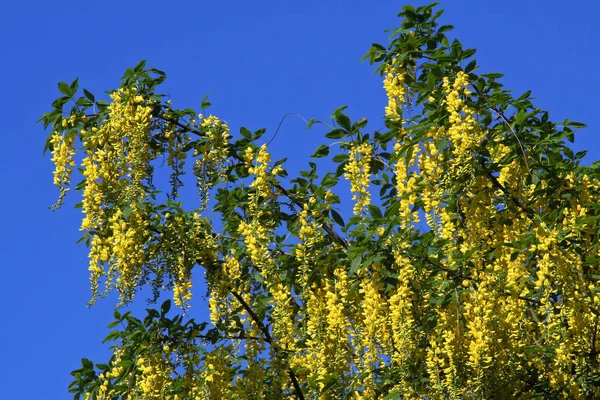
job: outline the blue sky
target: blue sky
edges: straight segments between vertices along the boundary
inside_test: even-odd
[[[170,94],[176,106],[197,108],[204,95],[210,92],[211,112],[227,120],[235,133],[241,125],[253,130],[264,127],[273,132],[284,114],[295,111],[307,118],[326,119],[336,107],[347,104],[352,118],[370,117],[370,128],[379,128],[385,97],[380,80],[368,63],[358,63],[372,42],[386,43],[384,30],[399,26],[396,16],[404,2],[392,1],[214,1],[103,1],[33,1],[5,2],[0,15],[0,41],[4,54],[0,69],[4,91],[0,101],[3,118],[0,133],[6,154],[0,158],[0,175],[5,226],[0,232],[0,249],[3,261],[0,331],[3,361],[0,365],[2,399],[69,399],[70,374],[84,356],[99,362],[107,361],[107,347],[101,344],[112,316],[113,298],[102,300],[92,309],[85,308],[90,296],[85,247],[76,244],[81,213],[73,209],[74,195],[60,211],[47,210],[59,193],[53,185],[50,157],[41,155],[47,133],[36,122],[59,94],[56,83],[80,77],[80,85],[97,94],[116,87],[124,70],[147,58],[149,66],[166,71],[169,77],[161,92]],[[493,1],[441,1],[446,11],[441,22],[455,25],[454,35],[467,47],[476,49],[480,72],[500,72],[506,75],[502,82],[517,95],[531,88],[538,107],[551,111],[552,120],[572,119],[589,125],[576,136],[576,150],[589,149],[588,163],[600,158],[598,93],[600,89],[597,17],[600,7],[593,1]],[[317,147],[323,130],[306,131],[300,118],[287,119],[272,147],[275,158],[290,157],[290,171],[304,166],[306,157]],[[135,309],[144,309],[144,299],[139,297]],[[199,307],[192,312],[201,319],[205,312]]]

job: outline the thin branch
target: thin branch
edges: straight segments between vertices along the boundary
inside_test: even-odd
[[[232,336],[216,336],[217,339],[230,340],[260,340],[263,338],[254,336],[248,336],[244,334],[240,334],[242,335]],[[212,340],[216,337],[213,336],[199,334],[194,337],[206,340]]]
[[[197,135],[202,136],[202,132],[187,125],[182,123],[177,120],[162,114],[163,115],[158,115],[157,118],[174,124],[175,125],[185,130],[185,131],[193,133]]]
[[[532,210],[525,206],[515,197],[498,181],[486,167],[483,158],[478,157],[479,164],[482,167],[488,178],[491,182],[493,186],[500,190],[519,208],[532,219],[535,214]]]
[[[275,139],[285,119],[289,116],[295,115],[302,119],[306,124],[310,123],[303,116],[298,113],[294,112],[292,112],[284,115],[278,125],[275,132],[271,138],[265,145],[269,146],[271,142]]]
[[[231,294],[237,299],[245,310],[255,322],[263,334],[266,342],[272,344],[273,340],[267,328],[262,321],[241,295],[234,290],[230,289]]]
[[[518,143],[523,155],[528,174],[531,175],[530,169],[527,160],[527,156],[525,152],[524,148],[521,142],[516,133],[503,113],[491,108],[489,109],[492,111],[502,119],[505,123],[514,136]]]
[[[250,316],[257,325],[263,334],[266,342],[273,346],[277,353],[280,347],[274,342],[270,334],[268,329],[261,320],[252,309],[239,293],[232,289],[230,291],[233,296],[237,299],[245,310]],[[296,377],[291,367],[288,362],[287,371],[293,386],[298,399],[303,400],[305,399],[302,390]]]
[[[531,174],[527,159],[527,155],[520,139],[508,120],[502,112],[490,107],[488,109],[496,114],[500,118],[501,118],[506,125],[514,136],[517,141],[523,155],[523,160],[527,169],[528,174],[531,175]],[[479,97],[481,99],[487,100],[489,96],[479,91],[476,86],[472,85],[471,86],[474,91]]]
[[[328,225],[322,224],[322,227],[326,232],[328,234],[345,249],[347,249],[348,245],[347,241],[340,236],[330,227]],[[274,184],[275,188],[279,190],[282,194],[293,202],[297,206],[301,209],[303,208],[303,203],[302,203],[290,195],[288,191],[279,184]]]

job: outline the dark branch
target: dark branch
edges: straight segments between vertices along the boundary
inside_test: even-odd
[[[230,293],[235,297],[257,325],[263,334],[265,341],[271,345],[276,351],[278,354],[280,349],[278,345],[274,343],[268,329],[261,320],[252,309],[239,293],[232,289],[231,288]],[[288,363],[287,371],[297,396],[299,400],[304,400],[303,393],[296,377],[292,369]]]

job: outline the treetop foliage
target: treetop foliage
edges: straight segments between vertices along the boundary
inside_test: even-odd
[[[273,161],[261,129],[253,132],[243,127],[234,135],[225,120],[205,113],[211,102],[203,98],[200,111],[178,108],[159,91],[166,74],[141,63],[125,72],[120,86],[103,101],[74,83],[58,83],[61,94],[41,120],[52,131],[46,145],[55,164],[54,183],[61,189],[57,206],[61,206],[77,167],[83,180],[73,186],[81,193],[82,240],[89,248],[92,301],[115,289],[122,305],[132,301],[139,288],[151,287],[156,301],[164,290],[172,293],[176,313],[168,300],[141,319],[116,309],[108,340],[113,343],[113,357],[102,365],[83,358],[70,389],[77,399],[264,399],[540,398],[600,396],[598,322],[600,313],[599,216],[600,174],[598,164],[580,165],[585,152],[574,153],[568,145],[581,122],[552,122],[547,112],[533,106],[529,91],[515,98],[500,82],[501,73],[479,73],[473,50],[446,36],[453,26],[438,24],[442,11],[434,5],[402,8],[400,27],[392,32],[388,46],[374,44],[365,56],[380,72],[387,97],[384,131],[367,130],[367,119],[351,120],[342,106],[333,112],[333,125],[312,119],[308,126],[322,125],[329,129],[300,176],[288,177],[284,159]],[[206,279],[210,320],[197,322],[186,313],[193,292],[192,274]],[[198,201],[185,205],[178,191],[189,178],[198,186]],[[170,167],[169,183],[165,188],[154,170]],[[338,167],[323,171],[317,159],[329,157]],[[352,216],[342,212],[341,201],[352,203]],[[208,218],[209,203],[220,220]]]

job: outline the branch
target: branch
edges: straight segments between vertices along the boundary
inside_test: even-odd
[[[257,325],[264,337],[264,341],[273,347],[277,354],[281,349],[274,340],[269,331],[267,326],[263,323],[262,319],[258,316],[250,306],[238,292],[230,286],[228,289],[232,296],[238,300],[242,307],[248,314],[250,317]],[[305,399],[297,379],[289,363],[287,363],[287,372],[295,391],[296,395],[299,400],[303,400]],[[253,339],[257,340],[258,338],[242,335],[239,337],[234,337],[237,339]],[[202,263],[202,260],[196,260],[197,264],[204,267],[209,273],[209,269]],[[212,339],[206,335],[198,335],[197,337],[203,338],[203,336],[207,336],[206,339]],[[234,339],[230,337],[224,339]]]
[[[345,249],[347,249],[348,245],[347,241],[340,236],[330,227],[322,223],[322,227],[326,232],[329,235]],[[274,184],[275,188],[277,189],[294,204],[301,209],[305,206],[299,201],[289,194],[289,192],[279,184]]]
[[[174,119],[163,114],[157,116],[157,118],[167,122],[173,123],[175,125],[185,130],[185,131],[193,133],[197,135],[202,136],[202,132],[178,121],[178,120]]]
[[[429,257],[422,255],[410,254],[407,256],[414,258],[427,262],[433,266],[447,273],[456,273],[459,271],[455,270],[452,270],[445,267],[443,265]]]
[[[262,321],[256,314],[249,305],[243,298],[239,293],[232,289],[230,289],[231,294],[237,299],[245,310],[255,322],[263,334],[267,343],[272,344],[273,342],[272,338],[267,328]]]
[[[239,293],[232,289],[230,289],[231,294],[235,297],[257,325],[263,334],[265,341],[271,345],[276,351],[278,353],[280,348],[273,340],[267,328],[262,321],[256,314],[249,305],[242,297]],[[288,362],[287,371],[297,396],[301,400],[305,400],[302,390],[294,373],[291,367]]]
[[[491,112],[492,111],[502,119],[508,127],[509,129],[516,139],[522,152],[524,158],[525,165],[527,169],[528,174],[532,175],[531,174],[530,169],[527,160],[527,156],[523,146],[515,131],[514,130],[507,119],[502,112],[498,111],[495,109],[490,108]]]
[[[269,146],[271,142],[275,139],[285,119],[289,116],[295,115],[302,119],[306,124],[310,123],[303,116],[298,113],[294,112],[292,112],[284,115],[278,125],[275,132],[271,138],[266,144]]]
[[[524,158],[524,162],[527,169],[528,174],[532,175],[531,174],[529,166],[527,160],[527,155],[523,146],[517,134],[506,117],[503,112],[493,108],[487,107],[490,111],[495,113],[498,117],[502,119],[509,129],[514,136],[518,143]],[[489,99],[488,95],[478,90],[477,86],[471,84],[471,87],[474,91],[479,97],[479,99],[483,99],[485,102]]]
[[[504,187],[492,174],[487,168],[484,161],[482,157],[477,157],[480,165],[483,169],[487,177],[491,182],[494,187],[502,191],[508,199],[512,202],[528,216],[531,218],[533,218],[535,214],[532,210],[525,206]]]
[[[258,340],[262,339],[262,338],[254,336],[248,336],[244,334],[240,334],[242,335],[232,336],[216,336],[217,339],[230,340]],[[194,337],[206,340],[212,340],[216,337],[215,336],[205,335],[199,334]]]

